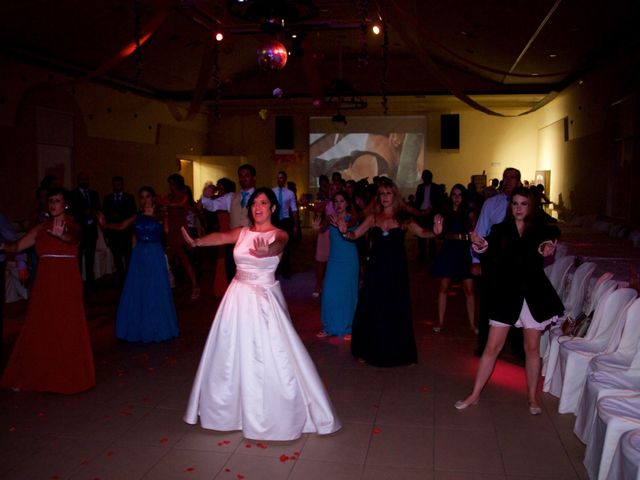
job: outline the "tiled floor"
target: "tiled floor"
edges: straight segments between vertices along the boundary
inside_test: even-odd
[[[118,289],[107,279],[88,297],[87,308],[97,363],[98,386],[85,394],[70,396],[2,391],[0,395],[0,479],[227,479],[231,480],[398,479],[443,480],[492,479],[518,480],[587,478],[581,463],[584,447],[572,434],[574,416],[557,414],[557,399],[541,394],[545,414],[535,417],[527,414],[523,368],[504,354],[478,406],[457,412],[452,404],[470,390],[478,359],[472,355],[475,339],[463,319],[463,297],[459,288],[451,298],[446,327],[440,335],[430,332],[435,312],[435,284],[421,264],[411,262],[415,322],[420,360],[418,366],[381,370],[353,361],[347,343],[337,339],[316,339],[315,334],[319,328],[319,300],[311,298],[313,272],[302,271],[283,284],[294,323],[314,359],[345,428],[330,436],[306,435],[294,442],[257,442],[244,440],[240,433],[213,432],[185,424],[181,419],[197,363],[217,302],[206,296],[192,303],[184,286],[176,289],[182,336],[176,341],[152,345],[130,345],[113,340],[112,329]],[[24,314],[24,304],[12,304],[7,307],[7,346],[13,344]],[[306,236],[297,253],[311,251]]]

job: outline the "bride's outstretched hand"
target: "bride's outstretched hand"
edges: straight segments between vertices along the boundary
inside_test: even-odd
[[[253,248],[250,248],[249,251],[250,254],[255,257],[261,258],[269,256],[269,245],[266,239],[258,237],[254,239]]]
[[[186,227],[181,227],[181,232],[184,239],[187,244],[192,248],[196,247],[196,242],[189,234],[185,228]]]

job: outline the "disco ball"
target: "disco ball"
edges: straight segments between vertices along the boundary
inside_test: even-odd
[[[266,70],[279,70],[285,67],[288,57],[288,53],[286,48],[282,43],[275,40],[269,40],[262,45],[257,51],[257,60],[259,65]]]

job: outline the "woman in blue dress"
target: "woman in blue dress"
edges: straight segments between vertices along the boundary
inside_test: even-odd
[[[164,231],[163,221],[159,218],[155,203],[156,194],[152,187],[144,186],[139,189],[140,212],[119,224],[103,224],[103,228],[122,230],[135,223],[136,245],[133,250],[127,276],[120,299],[116,320],[116,337],[131,342],[159,342],[179,336],[176,313],[168,273],[167,264],[161,242]]]
[[[324,328],[316,335],[321,338],[328,336],[339,336],[348,341],[351,339],[351,327],[357,303],[358,293],[358,286],[359,264],[357,248],[355,242],[345,240],[335,224],[343,221],[353,229],[355,225],[350,214],[350,205],[345,192],[339,192],[333,195],[333,203],[336,213],[328,219],[333,223],[329,225],[330,246],[329,256],[323,283],[323,293],[321,301],[321,320]]]

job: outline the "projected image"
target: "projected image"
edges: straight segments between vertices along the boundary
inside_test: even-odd
[[[415,187],[419,182],[424,163],[424,133],[381,133],[310,133],[310,187],[316,186],[317,178],[323,174],[330,177],[333,172],[340,172],[345,180],[359,180],[365,178],[371,181],[374,176],[385,176],[394,180],[399,187]]]

